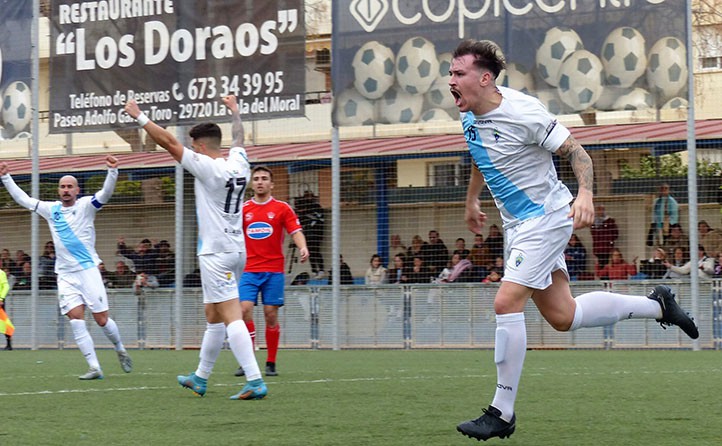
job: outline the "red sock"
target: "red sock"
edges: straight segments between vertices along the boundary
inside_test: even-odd
[[[280,325],[275,325],[277,326],[271,328],[267,327],[266,330],[266,340],[268,353],[267,356],[267,362],[276,362],[276,357],[278,349],[280,334]]]
[[[249,320],[251,321],[244,321],[250,335],[254,348],[255,350],[255,340],[256,336],[255,325],[253,320]]]

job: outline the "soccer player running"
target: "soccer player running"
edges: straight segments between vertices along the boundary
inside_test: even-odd
[[[300,261],[305,262],[310,256],[299,219],[293,209],[285,202],[277,200],[271,195],[274,185],[272,171],[266,166],[258,166],[253,169],[251,176],[251,183],[254,193],[253,197],[244,203],[244,219],[243,223],[247,249],[247,263],[240,282],[239,291],[244,320],[252,337],[255,341],[255,325],[253,319],[253,310],[258,301],[258,294],[261,293],[266,326],[265,330],[267,349],[266,376],[277,376],[276,361],[280,335],[280,326],[278,322],[279,308],[284,305],[284,230],[291,236],[300,254]],[[240,367],[235,376],[242,376],[244,372]]]
[[[501,214],[506,240],[505,272],[494,302],[497,323],[494,358],[497,368],[496,392],[492,402],[479,418],[458,424],[457,430],[467,436],[480,440],[509,437],[515,430],[514,406],[526,351],[525,304],[531,298],[544,318],[558,331],[569,331],[584,327],[604,326],[628,318],[653,318],[662,324],[677,325],[694,340],[699,334],[693,320],[678,306],[670,288],[657,285],[648,296],[630,296],[607,292],[592,292],[572,298],[564,256],[564,250],[573,230],[591,225],[594,221],[592,160],[564,126],[555,120],[537,99],[514,90],[495,85],[495,79],[506,65],[499,49],[493,42],[468,40],[460,43],[454,52],[450,72],[449,86],[458,108],[465,137],[474,162],[467,191],[465,218],[468,228],[474,233],[480,233],[487,217],[480,209],[479,195],[485,181]],[[552,158],[552,153],[568,159],[579,184],[579,191],[575,200],[564,184],[558,180]]]
[[[150,137],[195,177],[194,187],[198,225],[198,256],[207,324],[201,345],[199,365],[193,374],[177,376],[178,383],[201,397],[206,394],[207,382],[222,348],[227,333],[231,350],[239,363],[247,372],[247,383],[237,394],[230,396],[232,400],[262,399],[267,395],[267,389],[255,358],[251,339],[243,320],[241,306],[238,299],[237,281],[244,268],[246,257],[242,221],[242,205],[249,177],[250,168],[245,149],[240,145],[235,145],[229,149],[228,157],[224,158],[221,148],[222,133],[218,125],[211,123],[198,124],[189,131],[194,151],[185,147],[168,131],[150,120],[141,110],[135,101],[131,100],[125,106],[125,111],[143,127]],[[226,104],[237,101],[234,96],[223,98]]]
[[[88,363],[89,370],[78,378],[82,380],[100,379],[104,376],[95,351],[93,340],[87,328],[84,318],[86,305],[105,335],[113,344],[123,371],[127,373],[132,372],[132,361],[123,345],[117,325],[109,315],[108,298],[98,266],[101,262],[95,248],[95,234],[94,221],[97,213],[111,198],[118,176],[118,160],[110,154],[105,158],[108,171],[102,189],[91,196],[78,197],[80,189],[76,178],[70,175],[63,176],[58,182],[59,201],[42,201],[30,197],[16,185],[9,172],[7,163],[0,163],[0,178],[13,199],[20,205],[38,214],[47,220],[56,250],[55,272],[57,276],[58,298],[61,313],[68,317],[74,336],[75,342]]]

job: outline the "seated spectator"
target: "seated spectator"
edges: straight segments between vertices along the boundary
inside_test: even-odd
[[[470,260],[460,257],[462,256],[458,253],[452,255],[449,267],[444,269],[437,279],[435,279],[435,283],[449,283],[459,281],[462,275],[466,272],[471,272],[472,264]]]
[[[578,280],[586,274],[586,257],[587,253],[585,248],[576,234],[572,234],[564,253],[570,280]]]
[[[701,220],[698,224],[699,240],[699,244],[703,245],[706,249],[707,254],[711,257],[717,257],[718,253],[722,251],[722,234],[718,231],[711,228],[705,220]]]
[[[134,293],[137,295],[143,294],[145,290],[158,288],[159,284],[157,279],[155,275],[150,275],[144,272],[140,272],[142,273],[137,274],[134,283]]]
[[[389,255],[394,256],[398,254],[405,254],[407,251],[407,247],[402,244],[400,234],[393,234],[390,238]]]
[[[408,283],[430,283],[433,276],[433,273],[427,268],[425,264],[424,259],[421,255],[416,255],[413,259],[413,263],[412,267],[408,269],[407,275],[408,279]]]
[[[373,254],[370,260],[370,265],[366,272],[365,277],[365,284],[370,285],[378,285],[386,283],[386,278],[387,272],[386,268],[382,266],[381,261],[381,257],[377,254]]]
[[[406,254],[406,259],[410,259],[413,261],[414,256],[420,256],[424,259],[423,246],[427,244],[421,237],[421,236],[417,234],[412,237],[411,246],[408,247]]]
[[[297,275],[296,275],[289,285],[293,286],[298,286],[307,285],[308,281],[310,280],[310,276],[308,272],[302,272]]]
[[[491,267],[493,259],[490,254],[489,249],[484,242],[483,236],[480,234],[476,234],[474,238],[474,242],[471,248],[469,258],[475,267],[482,267],[486,269]]]
[[[160,286],[163,287],[173,286],[175,279],[175,254],[170,249],[170,243],[166,240],[162,240],[156,245],[157,252],[157,256],[155,260],[155,265],[154,270]]]
[[[602,267],[599,265],[598,260],[595,264],[595,273],[597,277],[603,280],[626,280],[638,273],[634,263],[628,263],[624,260],[623,255],[618,248],[614,248],[611,253],[610,260],[608,264]]]
[[[45,245],[43,253],[39,260],[39,276],[55,276],[55,272],[54,269],[56,257],[55,249],[53,241],[48,241]]]
[[[665,264],[667,262],[666,253],[663,248],[659,247],[653,252],[653,257],[647,260],[642,260],[638,263],[640,264],[639,272],[644,275],[644,279],[660,279],[664,277],[667,271]]]
[[[135,279],[135,275],[128,267],[124,261],[120,260],[116,262],[116,269],[115,273],[111,276],[112,278],[109,282],[109,288],[129,288],[133,287]]]
[[[717,258],[715,264],[715,277],[718,278],[722,277],[722,252],[718,253]]]
[[[183,287],[188,288],[198,288],[202,286],[200,271],[197,267],[193,272],[186,274],[183,281]]]
[[[455,248],[452,254],[459,254],[461,257],[461,259],[468,259],[470,255],[470,250],[465,247],[465,239],[460,237],[461,238],[457,238],[455,244]]]
[[[685,265],[689,260],[685,248],[679,247],[674,249],[671,259],[667,258],[667,263],[663,263],[667,269],[663,279],[669,279],[681,278],[685,276],[672,271],[671,268],[673,266],[677,267],[681,267]]]
[[[500,282],[503,276],[503,270],[498,268],[499,267],[493,267],[489,272],[489,273],[482,281],[482,283],[495,283]]]
[[[489,234],[484,242],[487,247],[492,258],[502,257],[503,259],[504,253],[504,241],[503,234],[500,229],[496,224],[492,224],[489,228]]]
[[[98,265],[98,269],[101,275],[103,282],[104,286],[107,288],[111,288],[112,283],[112,278],[113,274],[109,271],[107,269],[103,261]]]
[[[351,272],[350,267],[344,262],[342,254],[340,257],[340,285],[351,285],[354,283],[353,276]],[[333,281],[333,271],[331,271],[329,275],[329,279],[328,281],[330,285]]]
[[[12,274],[16,267],[15,262],[10,255],[10,251],[7,249],[3,249],[0,253],[0,267],[8,273],[6,274]]]
[[[14,290],[31,290],[31,280],[32,266],[30,261],[25,261],[21,267],[21,272],[15,275],[15,283],[13,287]]]
[[[407,270],[405,263],[405,255],[401,254],[396,254],[393,259],[393,267],[390,267],[387,272],[387,278],[389,283],[396,284],[403,284],[408,282],[408,278],[406,274]]]
[[[421,253],[423,254],[425,263],[432,273],[439,274],[446,266],[450,258],[448,249],[436,230],[432,230],[428,232],[429,239],[428,243],[422,246]]]
[[[696,261],[690,260],[681,267],[675,266],[668,262],[664,265],[669,268],[670,274],[674,273],[681,277],[688,277],[691,272],[692,265],[696,265],[699,271],[699,277],[702,279],[709,279],[713,278],[715,271],[715,258],[707,256],[705,249],[703,245],[698,245],[698,258]]]
[[[21,249],[16,251],[15,264],[14,269],[11,268],[11,273],[17,277],[18,275],[22,274],[23,270],[24,263],[31,262],[31,257],[24,252],[25,251]]]
[[[156,261],[157,253],[150,240],[146,238],[139,243],[134,251],[127,248],[123,237],[119,237],[117,245],[117,250],[118,254],[132,261],[136,273],[144,272],[150,274],[155,274]]]
[[[681,247],[688,250],[689,244],[689,240],[688,236],[684,233],[682,228],[680,224],[675,223],[669,225],[669,235],[665,238],[663,246],[666,252],[673,252],[674,248]]]

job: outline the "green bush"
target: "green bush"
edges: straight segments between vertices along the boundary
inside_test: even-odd
[[[621,168],[620,176],[625,179],[642,178],[673,177],[687,177],[688,166],[683,164],[679,152],[658,157],[648,156],[642,157],[638,167],[634,167],[625,162]],[[697,176],[703,177],[720,176],[722,173],[722,166],[718,163],[713,163],[706,159],[697,160]]]

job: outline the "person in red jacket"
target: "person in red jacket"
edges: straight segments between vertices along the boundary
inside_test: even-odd
[[[620,249],[614,248],[611,253],[611,259],[609,263],[602,267],[600,265],[598,261],[595,265],[595,271],[598,278],[606,280],[626,280],[638,273],[635,265],[636,261],[636,256],[633,263],[627,263],[624,259]]]

